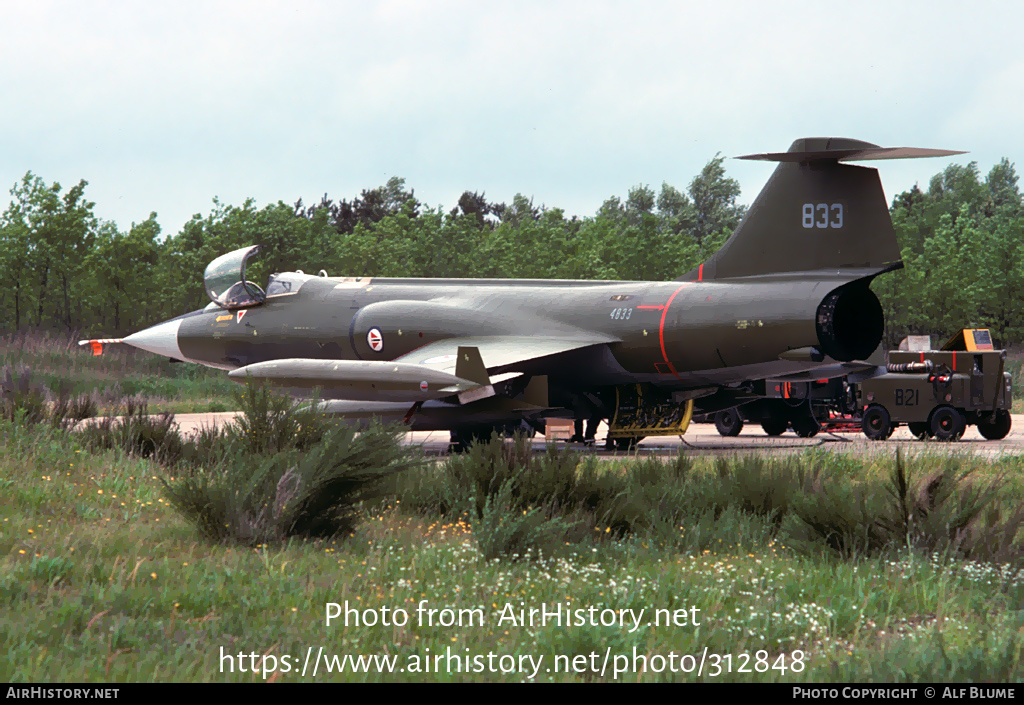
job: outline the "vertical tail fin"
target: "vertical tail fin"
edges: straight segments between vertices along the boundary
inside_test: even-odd
[[[942,156],[964,153],[955,151],[908,148],[883,148],[869,143],[843,138],[807,138],[796,140],[787,152],[750,155],[739,158],[781,162],[750,208],[746,216],[720,250],[698,269],[681,278],[685,280],[716,280],[821,271],[858,278],[901,267],[902,263],[883,190],[876,169],[839,163],[844,161]]]

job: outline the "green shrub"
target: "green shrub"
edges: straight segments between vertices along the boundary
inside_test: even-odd
[[[263,456],[293,450],[306,450],[317,444],[333,426],[331,420],[322,413],[317,403],[298,403],[290,397],[276,391],[264,382],[250,381],[234,391],[235,406],[240,412],[234,423],[225,424],[219,427],[203,427],[185,439],[180,461],[182,466],[194,468],[216,466],[225,456],[235,453],[251,456]]]
[[[206,536],[214,540],[254,545],[279,542],[291,537],[327,537],[352,533],[357,523],[359,503],[380,495],[383,478],[421,464],[419,452],[403,444],[404,429],[375,426],[358,434],[351,427],[340,427],[327,432],[304,452],[292,449],[260,457],[236,446],[213,467],[195,469],[163,482],[170,504]]]
[[[290,449],[305,449],[318,442],[330,428],[331,424],[315,402],[299,405],[290,397],[276,391],[264,382],[249,381],[233,394],[234,400],[241,413],[235,424],[226,427],[225,432],[231,440],[239,440],[246,452],[261,454],[279,452]]]
[[[570,534],[579,532],[578,522],[558,515],[549,508],[538,507],[522,508],[516,497],[516,482],[507,479],[497,490],[486,497],[479,515],[469,520],[479,548],[485,559],[490,560],[502,557],[517,559],[539,558],[556,553],[566,544]]]
[[[998,499],[1004,478],[998,477],[985,481],[974,481],[972,469],[962,469],[963,458],[948,457],[941,460],[939,467],[926,473],[912,473],[902,452],[898,450],[887,477],[859,483],[829,481],[824,473],[816,472],[806,480],[804,493],[793,509],[797,517],[826,545],[846,556],[896,551],[908,548],[922,552],[978,560],[1019,562],[1024,555],[1024,546],[1018,537],[1024,520],[1024,509],[1010,508]],[[923,465],[931,461],[918,459],[909,464]]]
[[[67,429],[74,428],[81,420],[96,416],[99,406],[93,394],[83,393],[73,394],[66,386],[58,391],[50,404],[49,411],[49,419],[52,426]]]
[[[153,459],[166,465],[173,465],[181,459],[184,445],[178,431],[173,414],[166,412],[155,414],[149,414],[147,399],[140,397],[125,397],[117,404],[112,414],[83,425],[80,431],[85,442],[89,447],[103,449],[119,449],[130,455]]]
[[[895,553],[910,548],[919,553],[1018,564],[1024,557],[1024,509],[1001,497],[1005,476],[976,482],[970,463],[959,457],[905,459],[900,452],[892,461],[866,461],[855,457],[813,452],[777,458],[758,456],[720,457],[704,464],[685,454],[669,459],[652,456],[638,457],[620,465],[552,446],[543,453],[534,453],[527,438],[476,443],[467,454],[449,457],[443,465],[403,476],[392,488],[406,508],[451,519],[465,518],[479,536],[485,510],[490,522],[482,541],[521,554],[523,545],[546,543],[539,533],[544,522],[564,521],[550,532],[568,541],[623,538],[687,551],[724,545],[754,546],[777,537],[792,546],[834,551],[846,557]],[[505,524],[493,520],[503,512],[511,517]],[[1018,466],[1004,463],[1004,473]]]
[[[15,367],[5,364],[0,379],[0,416],[8,420],[20,419],[29,423],[40,423],[48,418],[47,407],[47,391],[43,385],[35,379],[29,367],[22,365]]]

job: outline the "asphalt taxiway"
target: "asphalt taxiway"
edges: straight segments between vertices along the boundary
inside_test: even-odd
[[[722,437],[713,424],[691,424],[683,437],[653,437],[642,440],[632,453],[644,454],[673,455],[680,452],[699,454],[767,453],[771,454],[792,453],[814,448],[832,452],[843,452],[860,454],[893,453],[898,447],[909,453],[927,452],[931,453],[972,455],[992,458],[1004,455],[1024,454],[1024,415],[1013,415],[1012,430],[1005,439],[994,441],[985,440],[974,427],[969,427],[961,440],[955,442],[919,441],[912,436],[906,426],[897,428],[890,439],[883,441],[870,441],[860,431],[822,432],[811,438],[800,438],[791,431],[776,437],[768,437],[757,424],[748,424],[737,437]],[[202,427],[232,422],[236,414],[232,412],[179,414],[174,417],[182,434],[189,434]],[[408,433],[408,442],[422,446],[430,455],[447,453],[449,441],[448,431]],[[621,456],[627,453],[605,451],[603,441],[605,427],[602,423],[597,432],[598,443],[588,448],[602,456]],[[541,451],[546,445],[545,436],[538,434],[533,440],[534,447]],[[583,445],[569,444],[585,450]]]

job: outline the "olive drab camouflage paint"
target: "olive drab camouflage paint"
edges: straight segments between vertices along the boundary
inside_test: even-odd
[[[920,439],[959,440],[969,425],[974,425],[985,439],[994,440],[1003,439],[1011,430],[1012,378],[1005,370],[1006,350],[994,350],[988,329],[963,329],[940,350],[889,351],[887,366],[878,369],[878,374],[861,381],[857,388],[857,401],[863,410],[862,429],[871,440],[885,440],[901,423],[906,423],[911,433]]]
[[[234,380],[260,379],[300,395],[318,391],[334,413],[361,423],[373,417],[404,421],[413,430],[448,429],[461,438],[524,425],[539,426],[548,417],[610,419],[612,436],[625,445],[647,435],[683,432],[695,408],[703,412],[731,408],[755,395],[751,382],[771,377],[797,381],[849,374],[879,345],[884,324],[881,307],[869,287],[872,278],[903,266],[876,169],[850,165],[848,161],[951,155],[960,152],[882,147],[839,137],[797,139],[787,152],[746,156],[779,164],[729,241],[703,265],[672,282],[433,279],[308,276],[297,272],[272,275],[265,291],[245,277],[245,263],[258,252],[258,245],[223,255],[208,265],[205,278],[210,305],[127,337],[122,342],[162,355],[228,370]]]

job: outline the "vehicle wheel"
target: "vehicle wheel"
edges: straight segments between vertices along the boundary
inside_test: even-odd
[[[1011,428],[1011,417],[1009,412],[1004,409],[1000,409],[995,413],[994,417],[987,418],[982,416],[976,424],[980,434],[988,440],[999,440],[1005,438],[1008,434]]]
[[[875,404],[868,407],[865,411],[862,418],[862,429],[864,433],[870,440],[879,441],[887,439],[891,434],[893,430],[889,413],[883,406]]]
[[[791,424],[795,433],[802,438],[809,438],[814,436],[820,431],[820,425],[814,417],[810,416],[801,416],[794,419]]]
[[[474,429],[469,429],[451,430],[450,437],[449,453],[460,454],[467,452],[471,446],[477,443],[488,442],[494,433],[501,433],[499,428],[478,428]]]
[[[948,406],[940,406],[932,412],[930,426],[933,435],[937,440],[948,441],[956,440],[961,437],[966,426],[966,420],[963,414],[955,408]]]
[[[715,416],[715,425],[719,433],[723,436],[734,437],[739,435],[744,425],[743,421],[736,409],[731,409],[718,412]]]
[[[908,424],[910,432],[919,440],[924,440],[933,436],[930,428],[928,422],[912,422]]]
[[[770,436],[778,436],[785,432],[789,424],[785,419],[771,418],[761,422],[761,425],[766,434]]]
[[[629,437],[625,438],[615,438],[615,444],[616,450],[623,451],[629,451],[635,449],[637,445],[642,439],[641,437]]]

